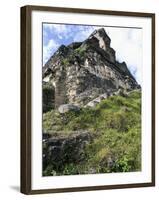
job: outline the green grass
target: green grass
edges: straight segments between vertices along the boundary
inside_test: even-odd
[[[43,115],[43,126],[44,132],[50,133],[53,135],[58,135],[58,133],[68,134],[72,131],[75,131],[80,129],[84,130],[88,130],[96,136],[92,143],[88,144],[85,149],[86,155],[85,161],[77,164],[73,163],[67,163],[61,172],[56,172],[56,174],[73,174],[96,173],[118,172],[122,172],[137,171],[141,170],[141,92],[135,91],[130,93],[127,97],[117,96],[113,96],[105,100],[100,103],[94,108],[83,108],[78,112],[69,112],[64,114],[60,114],[55,110],[48,112]],[[51,175],[49,167],[49,173],[45,169],[45,174]]]

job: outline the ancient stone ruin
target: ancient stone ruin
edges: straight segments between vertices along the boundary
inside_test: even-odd
[[[125,91],[130,91],[136,89],[140,87],[128,69],[125,62],[119,63],[116,59],[115,54],[115,50],[110,46],[111,40],[106,33],[104,28],[100,28],[102,29],[95,30],[87,39],[82,42],[76,42],[71,44],[67,46],[61,45],[57,51],[54,54],[48,61],[43,68],[43,83],[47,89],[43,90],[43,103],[45,108],[44,112],[51,108],[57,108],[63,104],[72,104],[80,106],[84,106],[94,99],[98,97],[99,95],[104,94],[107,96],[121,89]],[[47,101],[49,102],[49,106],[45,106]]]

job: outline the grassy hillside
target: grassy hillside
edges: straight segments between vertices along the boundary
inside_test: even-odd
[[[63,114],[58,113],[58,111],[54,110],[48,112],[43,115],[43,131],[49,133],[54,136],[62,135],[68,135],[73,133],[73,131],[79,130],[89,130],[93,134],[95,139],[89,144],[85,147],[85,159],[80,163],[66,163],[60,171],[54,169],[51,163],[44,169],[44,175],[76,174],[95,173],[120,172],[139,171],[141,168],[141,92],[137,91],[133,91],[127,97],[119,96],[113,96],[105,100],[100,103],[94,108],[83,108],[77,112],[70,112]]]

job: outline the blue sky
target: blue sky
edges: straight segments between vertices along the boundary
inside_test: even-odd
[[[126,61],[124,62],[126,62],[129,69],[139,83],[142,84],[142,29],[129,28],[109,27],[104,27],[107,33],[111,39],[111,46],[116,52],[116,59],[120,62]],[[77,25],[55,24],[48,23],[44,23],[43,26],[43,66],[47,61],[59,47],[61,44],[67,45],[73,42],[79,42],[85,40],[95,29],[102,28],[98,26]]]

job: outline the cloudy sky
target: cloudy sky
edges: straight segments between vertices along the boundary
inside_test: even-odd
[[[142,85],[142,33],[142,29],[130,28],[108,27],[103,27],[111,39],[111,46],[116,52],[116,59],[120,62],[121,62],[125,61],[129,69],[134,76],[138,82],[138,83]],[[79,42],[84,40],[96,29],[98,29],[102,27],[93,26],[73,25],[51,24],[43,24],[43,66],[47,61],[53,54],[58,48],[61,44],[67,45],[73,42]]]

